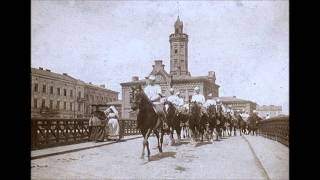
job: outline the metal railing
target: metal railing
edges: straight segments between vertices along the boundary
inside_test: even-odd
[[[32,150],[36,149],[40,149],[50,147],[72,144],[89,141],[89,119],[31,119],[31,146]],[[128,135],[136,135],[141,133],[136,127],[136,121],[131,119],[119,119],[120,131],[120,137]]]
[[[261,121],[259,125],[259,131],[258,133],[262,136],[270,139],[275,140],[287,146],[289,146],[289,118],[288,116],[285,116],[281,117],[276,117],[266,120]]]

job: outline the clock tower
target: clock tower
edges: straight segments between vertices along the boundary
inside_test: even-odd
[[[178,16],[176,21],[174,25],[174,30],[176,31],[169,36],[170,48],[170,75],[173,75],[173,77],[182,76],[190,76],[190,74],[188,71],[188,35],[184,33],[183,32],[183,23]]]

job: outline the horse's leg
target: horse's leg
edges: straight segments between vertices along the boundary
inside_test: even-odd
[[[177,135],[177,139],[178,137],[177,143],[180,143],[181,137],[181,129],[180,124],[176,129]]]
[[[148,130],[145,136],[145,142],[144,140],[145,145],[147,148],[148,156],[148,160],[150,160],[150,151],[148,139],[152,131],[150,130],[152,129],[148,129]]]
[[[162,149],[163,141],[164,133],[162,128],[160,131],[161,132],[160,139],[160,145],[159,152],[162,153],[163,152]]]
[[[141,130],[141,132],[143,136],[144,137],[142,150],[141,159],[143,159],[145,154],[145,141],[146,135],[145,137],[146,133],[145,130]]]
[[[159,152],[161,152],[160,141],[160,136],[158,130],[154,130],[154,132],[157,138],[157,140]]]

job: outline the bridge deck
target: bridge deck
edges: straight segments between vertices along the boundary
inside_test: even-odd
[[[164,153],[159,154],[156,145],[156,137],[150,137],[149,140],[151,151],[151,161],[144,160],[140,159],[142,147],[142,139],[140,138],[127,141],[85,150],[37,159],[31,161],[31,166],[32,179],[107,179],[166,179],[170,178],[179,179],[289,179],[289,148],[275,141],[258,136],[245,135],[247,136],[238,136],[228,137],[217,142],[211,143],[206,142],[197,144],[196,146],[183,142],[179,145],[175,146],[164,145]]]

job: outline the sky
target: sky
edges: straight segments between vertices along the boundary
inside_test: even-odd
[[[179,15],[184,24],[184,32],[189,35],[188,52],[189,70],[192,76],[200,76],[207,75],[209,71],[215,71],[220,96],[237,96],[238,98],[251,100],[261,105],[281,105],[284,113],[288,115],[289,107],[289,4],[287,0],[271,1],[133,1],[88,1],[37,1],[33,0],[31,4],[31,66],[36,68],[43,67],[57,73],[66,73],[78,79],[98,85],[105,84],[107,88],[120,92],[121,99],[121,83],[131,81],[132,76],[146,77],[151,71],[155,60],[162,60],[165,65],[165,70],[169,73],[170,52],[169,35],[174,32],[174,23]]]

